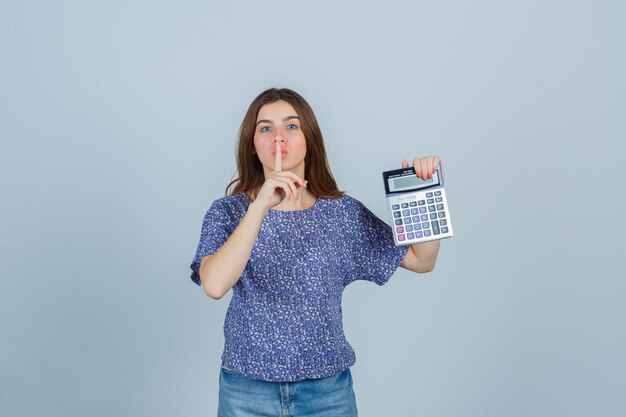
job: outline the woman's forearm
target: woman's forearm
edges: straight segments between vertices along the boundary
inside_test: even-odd
[[[431,271],[434,269],[437,257],[440,247],[441,240],[435,240],[427,242],[412,244],[410,247],[413,252],[418,260],[422,263],[422,267],[426,270]]]
[[[221,298],[234,286],[241,276],[248,261],[262,222],[268,210],[252,202],[242,220],[228,239],[217,252],[202,259],[199,273],[203,289],[206,294],[215,299]]]

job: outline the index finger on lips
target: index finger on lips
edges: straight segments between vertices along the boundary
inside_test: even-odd
[[[282,152],[280,144],[277,140],[276,145],[275,168],[275,172],[281,172],[282,170]]]

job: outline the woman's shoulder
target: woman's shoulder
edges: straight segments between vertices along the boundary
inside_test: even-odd
[[[338,214],[342,213],[348,217],[352,217],[353,215],[361,212],[365,207],[363,203],[356,198],[346,193],[338,197],[330,198],[324,198],[323,211],[329,211]]]
[[[213,201],[209,209],[210,210],[221,211],[226,213],[230,215],[233,215],[245,213],[249,205],[250,201],[246,194],[242,192],[237,194],[229,195],[218,198]]]
[[[342,206],[354,207],[355,206],[362,205],[362,204],[359,200],[352,196],[346,193],[345,193],[339,197],[330,199],[327,200],[337,205]]]
[[[236,194],[228,195],[218,198],[214,200],[214,203],[230,205],[235,204],[242,204],[246,201],[250,199],[249,198],[245,192],[241,192]]]
[[[341,212],[346,214],[349,219],[353,220],[366,218],[370,218],[374,216],[378,217],[367,205],[355,197],[352,196],[347,194],[347,193],[336,199],[335,207],[339,209],[337,212]]]

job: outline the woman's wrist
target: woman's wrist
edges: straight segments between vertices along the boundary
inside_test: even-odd
[[[269,209],[262,206],[258,201],[259,200],[254,200],[250,205],[248,211],[248,212],[252,212],[263,216],[269,211]]]

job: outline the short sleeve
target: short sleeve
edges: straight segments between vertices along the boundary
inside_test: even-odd
[[[356,222],[354,230],[356,234],[353,249],[354,268],[348,279],[347,284],[355,280],[364,280],[371,281],[380,286],[384,285],[391,277],[401,263],[409,248],[407,245],[397,246],[395,244],[391,227],[373,213],[359,201],[354,199],[356,207],[354,217]]]
[[[196,253],[190,265],[192,271],[190,279],[198,285],[202,285],[199,274],[200,265],[201,261],[204,256],[214,254],[226,241],[232,232],[230,229],[231,217],[226,209],[220,200],[215,200],[207,211],[203,219],[199,242],[197,248]]]

